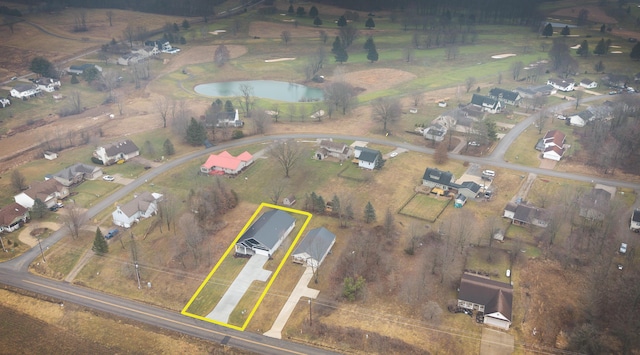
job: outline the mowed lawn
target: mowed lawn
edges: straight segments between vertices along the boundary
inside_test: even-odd
[[[435,222],[437,218],[450,203],[451,202],[450,198],[432,196],[426,194],[416,193],[399,212],[404,215],[417,218],[431,222]]]

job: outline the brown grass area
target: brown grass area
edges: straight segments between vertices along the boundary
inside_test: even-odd
[[[52,300],[46,301],[0,289],[0,295],[3,300],[1,312],[5,321],[10,327],[3,330],[3,347],[2,354],[29,353],[169,353],[207,354],[220,350],[222,346],[160,330],[149,326],[89,311],[68,303],[62,307]],[[228,349],[224,353],[237,354],[246,354],[246,352]],[[127,334],[126,341],[113,334]],[[33,341],[33,334],[38,334],[38,341]]]
[[[579,6],[561,9],[557,10],[550,14],[550,16],[557,16],[577,19],[579,14],[580,10],[585,9],[590,12],[588,14],[588,19],[593,22],[609,24],[616,24],[618,21],[614,18],[608,16],[602,8],[597,6],[590,5],[586,6]]]
[[[330,38],[335,38],[339,30],[334,28],[330,29],[321,27],[317,28],[302,26],[294,27],[293,23],[284,22],[280,23],[260,21],[253,21],[249,27],[249,35],[253,37],[279,39],[283,31],[289,31],[292,38],[319,38],[319,31],[325,31]],[[286,17],[282,20],[287,20],[291,18]]]
[[[568,331],[572,325],[579,324],[583,321],[584,291],[589,288],[584,272],[572,269],[562,269],[558,263],[552,261],[535,259],[526,261],[526,267],[522,267],[517,283],[520,287],[514,287],[514,316],[513,327],[522,337],[523,343],[550,346],[556,346],[560,330]],[[532,334],[534,327],[537,331],[537,336]],[[564,302],[556,302],[560,298]]]

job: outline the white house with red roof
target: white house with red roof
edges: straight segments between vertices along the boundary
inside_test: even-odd
[[[253,163],[253,156],[246,151],[236,157],[233,156],[225,150],[219,154],[214,154],[210,155],[206,162],[201,166],[200,171],[203,173],[211,175],[222,175],[224,174],[235,175],[239,173],[248,166]]]
[[[561,159],[565,151],[564,142],[565,144],[566,135],[560,131],[556,130],[549,130],[545,135],[538,143],[535,147],[543,152],[543,158],[558,161]]]

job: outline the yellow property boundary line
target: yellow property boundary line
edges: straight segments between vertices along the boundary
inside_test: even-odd
[[[312,217],[311,213],[299,210],[284,207],[267,203],[261,203],[252,216],[235,238],[218,262],[196,291],[180,313],[186,316],[227,327],[235,330],[244,331],[275,280],[277,276],[292,252],[297,242],[306,228]],[[264,207],[282,210],[288,212],[307,216],[300,230],[291,244],[274,273],[270,278],[264,290],[242,326],[241,327],[231,324],[218,321],[188,312],[187,310],[198,296],[209,281],[218,268],[234,248],[239,239],[251,225],[260,212]]]

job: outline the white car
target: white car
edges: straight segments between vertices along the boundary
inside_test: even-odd
[[[103,180],[108,181],[113,181],[116,179],[113,176],[109,175],[104,175],[102,178]]]
[[[391,152],[390,155],[391,158],[395,157],[399,154],[398,153],[394,151],[395,152]]]
[[[472,142],[468,142],[469,147],[470,146],[479,147],[480,145],[480,144],[474,141],[470,141]]]
[[[626,254],[627,250],[627,243],[621,243],[619,250],[620,254]]]
[[[483,176],[490,177],[492,178],[496,176],[495,171],[491,170],[483,170],[482,173]]]

